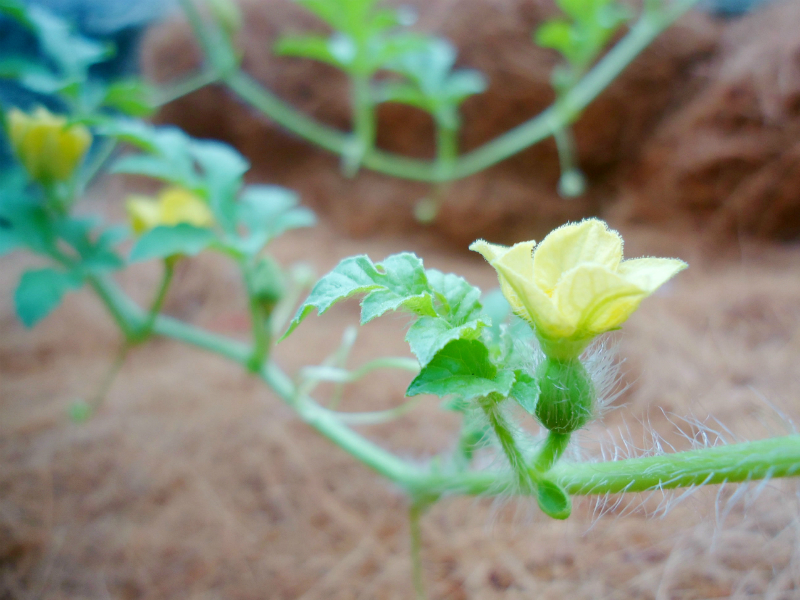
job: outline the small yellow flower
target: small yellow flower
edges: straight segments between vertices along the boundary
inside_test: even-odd
[[[502,291],[516,314],[533,325],[546,353],[553,353],[565,358],[577,356],[595,336],[618,328],[639,307],[639,302],[688,265],[681,260],[664,258],[644,258],[623,260],[623,239],[600,219],[587,219],[575,224],[568,224],[553,231],[537,246],[534,241],[518,243],[511,247],[494,245],[478,239],[469,248],[480,253],[497,271]]]
[[[46,184],[69,180],[82,160],[91,144],[92,135],[84,125],[67,125],[66,118],[54,115],[40,106],[30,115],[13,107],[7,114],[8,133],[13,151],[33,180]]]
[[[187,190],[179,187],[169,187],[161,191],[156,199],[142,196],[131,196],[127,203],[127,210],[133,231],[139,235],[160,225],[171,226],[184,223],[200,227],[209,227],[213,225],[213,215],[205,202],[199,197]]]

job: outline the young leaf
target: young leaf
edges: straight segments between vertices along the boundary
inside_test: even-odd
[[[284,336],[288,336],[308,315],[315,307],[321,315],[334,304],[357,294],[367,294],[362,302],[361,324],[364,324],[388,311],[402,308],[419,315],[436,316],[432,297],[422,261],[410,252],[388,256],[382,263],[375,264],[365,255],[346,258],[329,273],[317,282],[306,301],[301,305]]]
[[[548,480],[542,480],[537,483],[536,493],[538,505],[543,512],[549,516],[556,519],[563,520],[570,516],[572,506],[571,499],[563,488],[557,484]]]
[[[449,343],[426,365],[408,387],[405,395],[433,394],[441,397],[454,394],[466,399],[485,396],[494,393],[507,397],[514,382],[514,373],[510,371],[500,371],[490,362],[487,348],[478,340],[467,340],[459,339]]]
[[[316,221],[315,215],[310,209],[299,206],[297,194],[283,187],[270,185],[252,185],[245,188],[238,203],[236,221],[248,230],[249,236],[245,238],[241,249],[248,254],[256,254],[270,241],[288,230],[313,226]]]
[[[515,373],[516,378],[508,397],[513,398],[525,411],[532,415],[535,415],[536,404],[538,400],[540,391],[538,381],[523,370],[516,370]]]
[[[215,239],[214,233],[211,229],[197,227],[184,223],[173,226],[158,226],[144,234],[137,242],[131,252],[130,259],[133,263],[156,258],[164,258],[175,255],[195,255],[209,246]]]
[[[26,271],[22,276],[19,284],[15,293],[15,303],[17,314],[24,325],[29,328],[33,326],[57,307],[65,293],[81,286],[82,282],[80,277],[72,273],[67,273],[47,268],[46,269]]]
[[[479,337],[482,329],[487,325],[486,321],[476,319],[455,327],[446,320],[438,317],[422,316],[411,326],[405,338],[409,345],[412,352],[416,356],[423,367],[428,364],[435,355],[451,341],[459,339],[471,340]]]

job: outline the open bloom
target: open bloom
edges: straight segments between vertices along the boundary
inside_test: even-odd
[[[618,328],[638,307],[640,302],[687,265],[681,260],[665,258],[622,259],[623,239],[599,219],[587,219],[578,223],[565,225],[553,231],[537,246],[534,241],[522,242],[510,247],[490,244],[480,239],[469,248],[480,253],[497,271],[502,291],[515,313],[533,326],[546,352],[561,355],[565,358],[576,356],[595,336]]]
[[[87,152],[92,140],[91,134],[85,126],[76,124],[68,125],[66,118],[54,115],[40,106],[32,114],[27,114],[13,107],[7,114],[8,134],[13,152],[23,165],[32,179],[41,183],[51,183],[69,180]]]
[[[205,202],[196,195],[183,188],[177,187],[168,187],[161,191],[155,199],[141,196],[131,196],[127,203],[127,210],[134,232],[139,235],[158,226],[172,226],[184,223],[200,227],[210,227],[213,223],[213,215]]]

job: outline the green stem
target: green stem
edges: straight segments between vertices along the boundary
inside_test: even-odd
[[[479,400],[480,405],[485,414],[516,477],[517,483],[522,490],[531,490],[533,481],[532,475],[526,464],[524,456],[515,439],[511,428],[500,410],[499,404],[505,399],[496,393],[485,397]]]
[[[350,144],[345,149],[343,155],[343,167],[345,174],[349,177],[355,176],[365,156],[374,146],[376,130],[374,103],[371,90],[371,77],[363,75],[353,75],[351,79],[351,99],[353,114],[353,132]]]
[[[166,258],[163,262],[164,270],[161,282],[147,315],[145,322],[138,333],[138,340],[143,341],[151,335],[154,324],[162,308],[174,275],[174,261]]]
[[[581,112],[663,31],[700,0],[676,0],[663,12],[646,11],[625,36],[571,89],[559,100],[563,107],[552,106],[540,114],[454,161],[451,169],[441,170],[436,163],[411,159],[368,147],[360,166],[393,176],[416,181],[439,182],[463,178],[481,171],[551,136],[571,122],[572,116]],[[319,123],[299,112],[278,98],[240,70],[234,69],[223,77],[226,84],[244,100],[290,131],[305,138],[330,151],[341,155],[352,151],[352,136]],[[207,54],[211,53],[214,47],[207,30],[199,15],[192,16],[187,6],[197,13],[189,0],[182,0],[190,21]]]
[[[409,509],[410,551],[413,583],[417,600],[427,600],[427,595],[425,589],[421,553],[422,541],[420,523],[420,518],[425,509],[418,503],[412,503]]]
[[[113,319],[122,332],[127,342],[131,343],[135,342],[137,334],[143,320],[141,309],[137,306],[109,279],[95,276],[87,276],[87,282],[105,305]]]
[[[125,360],[130,349],[131,345],[126,341],[122,345],[112,364],[108,369],[94,397],[88,405],[93,415],[102,405]]]
[[[562,434],[550,431],[542,447],[537,455],[532,462],[532,468],[539,473],[543,474],[549,471],[562,455],[569,443],[571,434]]]
[[[800,434],[658,456],[599,463],[557,464],[548,471],[547,478],[561,485],[570,495],[581,495],[647,491],[727,482],[734,483],[769,478],[795,476],[800,474]],[[269,387],[296,410],[299,417],[338,446],[374,470],[412,493],[433,497],[442,494],[482,495],[506,488],[513,482],[508,475],[482,471],[442,472],[404,461],[350,429],[338,419],[335,413],[325,410],[308,398],[297,396],[295,383],[273,362],[269,360],[258,374]],[[248,346],[164,316],[159,316],[154,325],[153,332],[220,354],[246,367],[251,354]],[[109,280],[92,277],[90,283],[119,324],[130,330],[143,320],[142,312]]]
[[[156,98],[153,104],[154,108],[159,108],[171,102],[216,82],[220,80],[219,74],[212,68],[206,68],[180,81],[165,86],[159,90]]]

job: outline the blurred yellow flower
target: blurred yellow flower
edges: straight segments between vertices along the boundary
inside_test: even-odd
[[[681,260],[665,258],[644,258],[623,260],[623,239],[600,219],[587,219],[578,223],[565,225],[553,231],[537,247],[534,241],[518,243],[511,247],[490,244],[481,239],[473,243],[469,248],[480,253],[497,271],[502,291],[516,314],[533,325],[546,353],[568,358],[577,356],[596,335],[619,328],[638,307],[640,302],[688,265]]]
[[[14,107],[6,115],[9,138],[13,152],[23,165],[32,179],[45,184],[69,180],[82,160],[91,144],[92,136],[86,127],[78,124],[68,125],[66,118],[54,115],[44,108],[40,107],[29,115]]]
[[[142,196],[131,196],[128,200],[126,208],[129,216],[132,228],[137,235],[141,234],[160,225],[171,226],[184,223],[200,227],[209,227],[213,225],[213,215],[205,202],[195,194],[183,188],[177,187],[168,187],[161,191],[155,199]]]

